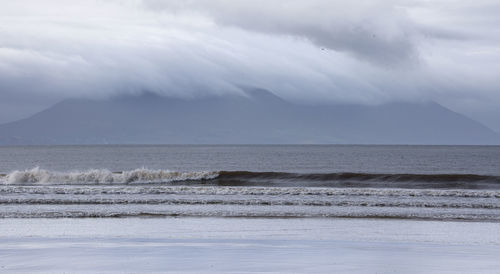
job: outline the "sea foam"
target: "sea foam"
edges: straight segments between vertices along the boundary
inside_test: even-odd
[[[201,171],[185,172],[162,170],[154,170],[145,168],[141,168],[128,171],[115,172],[105,169],[91,169],[83,171],[76,171],[64,172],[50,171],[37,167],[27,170],[16,170],[0,178],[0,182],[4,184],[82,184],[118,184],[141,183],[164,183],[180,181],[215,179],[219,174],[213,171]]]

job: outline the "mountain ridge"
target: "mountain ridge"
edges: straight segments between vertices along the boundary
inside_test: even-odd
[[[211,96],[187,99],[161,96],[153,93],[115,97],[103,100],[87,99],[67,99],[28,118],[0,125],[0,145],[76,144],[306,144],[310,143],[317,144],[500,144],[500,136],[489,128],[461,114],[449,110],[434,102],[419,103],[397,102],[374,106],[356,105],[319,105],[313,106],[296,104],[286,101],[270,92],[262,89],[247,89],[244,95]]]

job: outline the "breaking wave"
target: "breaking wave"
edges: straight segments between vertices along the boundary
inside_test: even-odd
[[[500,176],[472,174],[389,174],[367,173],[298,173],[276,172],[226,171],[193,171],[187,172],[163,170],[155,170],[143,168],[127,171],[112,172],[106,169],[94,169],[83,171],[60,172],[50,171],[36,167],[30,170],[14,171],[8,174],[0,175],[0,184],[34,185],[39,184],[69,184],[73,185],[98,184],[127,184],[150,183],[170,183],[180,185],[187,183],[191,185],[238,186],[254,186],[307,187],[348,188],[394,188],[429,189],[500,189]]]
[[[36,184],[40,183],[61,184],[120,184],[143,183],[161,183],[194,180],[203,180],[212,179],[218,176],[218,172],[206,172],[202,171],[196,172],[182,172],[162,170],[153,170],[144,168],[120,172],[112,172],[106,169],[93,169],[85,171],[59,172],[42,169],[36,167],[32,169],[21,171],[14,171],[3,176],[1,182],[5,184]]]

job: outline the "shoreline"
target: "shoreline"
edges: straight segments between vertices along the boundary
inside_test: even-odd
[[[84,219],[0,219],[0,243],[0,271],[49,273],[54,272],[97,272],[101,273],[124,272],[166,272],[187,273],[206,272],[221,273],[304,272],[325,273],[338,272],[365,273],[423,273],[461,272],[474,273],[494,273],[500,266],[500,234],[500,223],[475,222],[361,219],[315,219],[230,218],[106,218]]]
[[[204,216],[202,217],[190,217],[144,218],[140,217],[122,218],[6,218],[0,219],[0,228],[2,232],[0,239],[10,237],[59,237],[63,236],[82,237],[95,237],[102,235],[109,237],[152,237],[157,234],[162,238],[168,237],[173,232],[177,232],[176,237],[183,236],[182,232],[193,234],[197,233],[204,237],[211,236],[219,236],[219,232],[224,231],[225,236],[248,238],[253,235],[268,239],[274,239],[278,236],[283,236],[286,240],[292,235],[310,240],[321,239],[339,240],[348,238],[354,240],[398,240],[403,241],[412,240],[411,233],[418,232],[419,237],[413,239],[420,241],[428,239],[432,241],[473,243],[472,239],[485,243],[493,243],[500,246],[500,234],[487,232],[500,231],[500,222],[465,221],[448,220],[442,221],[432,220],[378,218],[304,218],[286,217],[282,218],[242,217],[216,217]],[[273,230],[273,234],[265,233]]]
[[[125,215],[121,214],[116,216],[98,217],[87,216],[77,217],[0,217],[0,223],[4,220],[81,220],[90,219],[88,220],[117,219],[167,219],[249,219],[278,220],[300,219],[313,220],[317,219],[320,220],[361,220],[384,221],[404,221],[427,222],[441,222],[464,223],[491,223],[500,224],[500,220],[486,219],[463,219],[459,218],[453,219],[424,218],[416,217],[399,217],[385,216],[381,217],[373,216],[375,217],[355,216],[333,216],[335,217],[327,216],[323,217],[313,216],[217,216],[199,215],[201,216],[192,215],[170,214],[172,215],[157,214]]]

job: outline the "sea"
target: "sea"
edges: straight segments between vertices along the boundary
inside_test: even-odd
[[[500,146],[409,146],[347,145],[97,145],[93,146],[18,146],[0,147],[0,218],[91,218],[95,217],[146,218],[179,217],[314,218],[370,218],[447,221],[471,221],[500,222]]]

